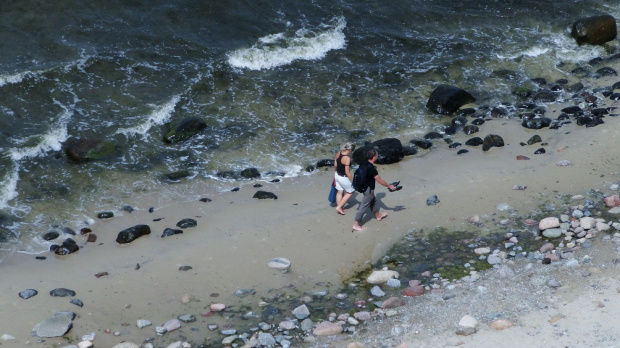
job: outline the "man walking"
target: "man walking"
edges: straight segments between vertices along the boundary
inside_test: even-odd
[[[380,221],[387,216],[387,213],[380,213],[378,203],[374,193],[375,187],[375,182],[392,190],[396,190],[395,186],[387,183],[380,177],[374,163],[378,158],[378,153],[376,149],[371,149],[365,152],[367,163],[361,165],[367,165],[366,176],[368,187],[363,194],[363,198],[356,214],[354,224],[352,228],[356,231],[361,231],[365,230],[361,223],[364,216],[367,212],[372,212],[378,221]]]

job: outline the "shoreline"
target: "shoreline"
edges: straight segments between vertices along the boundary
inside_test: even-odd
[[[276,193],[278,200],[259,200],[251,198],[255,190],[246,185],[240,190],[211,197],[211,202],[174,203],[149,213],[147,207],[109,219],[96,221],[91,227],[98,242],[86,243],[86,236],[76,236],[76,242],[83,248],[67,257],[45,252],[46,260],[36,260],[34,255],[16,254],[6,258],[0,265],[5,278],[0,296],[0,316],[14,319],[0,333],[14,336],[17,340],[3,341],[4,346],[17,346],[38,341],[29,335],[33,326],[59,310],[70,310],[79,314],[67,336],[74,342],[90,332],[96,332],[95,346],[111,346],[124,341],[141,343],[156,336],[154,327],[189,312],[199,320],[157,339],[165,342],[184,338],[207,337],[211,343],[221,341],[220,330],[243,320],[243,312],[260,310],[262,298],[279,298],[273,292],[295,297],[305,292],[339,288],[339,283],[359,269],[383,256],[390,246],[412,230],[427,230],[439,227],[455,230],[471,228],[466,218],[476,215],[491,220],[499,204],[507,203],[521,213],[537,205],[548,196],[575,194],[597,187],[606,187],[618,180],[614,140],[620,133],[620,120],[607,116],[607,123],[591,129],[570,125],[559,130],[527,130],[514,120],[491,119],[474,136],[497,134],[504,138],[505,146],[484,152],[479,148],[469,148],[469,153],[459,155],[440,140],[436,147],[392,165],[378,166],[380,175],[388,182],[400,180],[403,190],[393,193],[379,189],[378,194],[388,218],[380,222],[368,221],[364,232],[351,232],[354,210],[359,202],[355,195],[349,202],[349,213],[339,217],[327,201],[332,168],[309,177],[301,176],[273,185],[265,185],[260,189]],[[115,243],[117,232],[138,224],[148,224],[153,232],[125,245]],[[173,228],[183,218],[197,219],[198,226],[184,230],[183,234],[161,238],[163,228]],[[84,304],[82,308],[68,303],[70,299],[49,297],[48,291],[60,287],[72,289]],[[267,263],[274,257],[285,257],[293,263],[288,273],[268,268]],[[535,134],[540,134],[548,151],[543,155],[533,155],[538,145],[520,146]],[[223,303],[235,310],[221,315],[206,316],[210,303]],[[38,296],[23,301],[16,294],[26,289],[38,289]],[[69,344],[64,338],[47,338],[43,346]],[[137,329],[135,324],[138,319],[151,320],[153,327]],[[549,107],[547,117],[559,116],[560,102]],[[427,207],[426,198],[436,194],[442,203]],[[235,291],[253,289],[257,294],[239,298]],[[212,322],[218,322],[218,330],[211,332],[205,327]],[[464,143],[468,136],[460,134],[451,138]],[[563,168],[555,164],[568,159],[572,164]],[[530,161],[516,161],[518,154],[530,157]],[[181,301],[187,295],[196,298],[186,304]],[[512,190],[515,185],[527,186],[526,190]],[[606,100],[607,106],[618,106],[618,102]],[[192,266],[189,271],[179,271],[180,266]],[[95,278],[99,272],[109,272],[107,276]],[[105,333],[106,328],[119,336]]]

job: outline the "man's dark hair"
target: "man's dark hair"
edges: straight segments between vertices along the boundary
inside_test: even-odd
[[[375,149],[370,149],[366,151],[366,159],[369,160],[373,158],[374,156],[378,154],[377,150]]]

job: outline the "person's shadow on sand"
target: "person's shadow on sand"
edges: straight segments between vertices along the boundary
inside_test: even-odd
[[[383,200],[386,196],[385,192],[375,194],[378,203],[381,210],[394,212],[398,212],[406,209],[404,206],[400,205],[392,207],[388,207],[384,204]],[[349,210],[347,211],[353,213],[353,217],[354,216],[361,201],[357,200],[357,196],[360,195],[361,198],[363,195],[356,192],[349,200],[344,208]],[[362,220],[362,224],[365,224],[370,221],[375,219],[374,214],[366,214]]]

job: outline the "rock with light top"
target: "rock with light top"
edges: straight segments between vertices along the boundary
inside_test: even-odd
[[[336,335],[342,333],[343,329],[341,326],[335,323],[332,323],[328,321],[324,321],[320,323],[319,323],[313,331],[313,334],[317,336],[325,336]]]
[[[607,224],[602,222],[598,222],[595,224],[596,230],[601,231],[606,231],[610,229],[610,226]]]
[[[557,238],[561,236],[562,234],[562,230],[559,228],[548,228],[550,229],[545,229],[542,234],[547,238]]]
[[[489,324],[490,327],[496,330],[503,330],[511,327],[515,325],[509,320],[505,319],[499,319],[491,322]]]
[[[285,270],[291,267],[291,263],[288,259],[281,257],[276,257],[278,258],[274,258],[268,262],[268,267],[273,268],[271,269]]]
[[[137,344],[130,342],[124,342],[117,344],[112,347],[113,348],[139,348],[141,347]]]
[[[137,320],[137,326],[139,329],[150,326],[153,324],[148,320],[142,319],[138,319],[140,320]]]
[[[551,228],[556,228],[560,226],[560,222],[558,218],[556,217],[547,217],[539,221],[539,229],[541,230],[545,230]]]
[[[278,326],[279,329],[284,330],[292,330],[296,328],[297,326],[296,322],[295,322],[291,320],[286,320],[288,321],[281,321]]]
[[[180,341],[177,341],[167,346],[166,348],[191,348],[191,346],[189,343]]]
[[[367,282],[371,284],[381,284],[385,283],[390,279],[399,277],[399,273],[395,271],[391,270],[376,270],[372,272],[372,274],[367,278]]]
[[[310,312],[307,306],[305,304],[295,308],[292,312],[293,316],[294,314],[296,318],[302,320],[306,318],[310,315]]]
[[[180,320],[176,319],[172,319],[163,324],[162,327],[165,328],[167,332],[170,332],[178,329],[181,327],[181,323]]]
[[[596,221],[594,218],[590,217],[582,217],[580,220],[580,226],[584,229],[586,230],[591,229],[595,226],[596,222]]]
[[[474,253],[479,256],[481,255],[485,255],[490,253],[491,251],[489,247],[482,247],[474,249]]]
[[[360,312],[355,312],[353,316],[354,316],[354,318],[361,321],[365,321],[370,320],[372,319],[372,315],[367,311],[362,311]]]
[[[555,248],[553,243],[545,243],[539,250],[539,252],[544,254],[545,253],[554,249]]]
[[[3,334],[0,338],[1,339],[5,341],[17,340],[16,339],[16,338],[8,334]]]
[[[210,305],[210,310],[213,312],[218,312],[223,311],[226,307],[226,305],[221,303],[214,303]]]
[[[78,343],[78,348],[89,348],[93,347],[93,343],[90,341],[82,341]]]
[[[473,317],[469,315],[464,315],[460,320],[458,324],[460,327],[469,328],[476,328],[478,325],[478,321]]]

